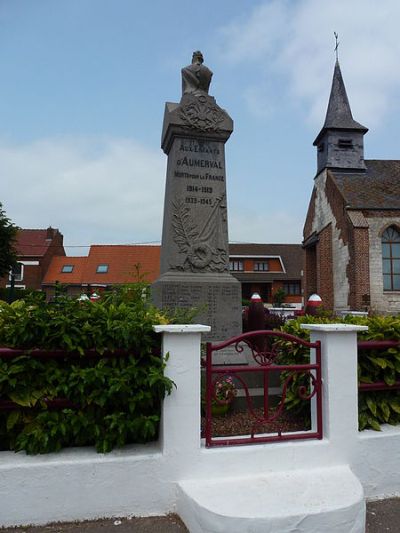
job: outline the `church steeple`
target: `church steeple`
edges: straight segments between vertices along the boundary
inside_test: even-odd
[[[349,170],[360,171],[365,170],[363,142],[363,136],[369,130],[353,119],[349,103],[338,60],[336,59],[330,96],[325,121],[323,126],[319,134],[313,143],[318,149],[318,173],[325,168],[330,168],[336,170]]]

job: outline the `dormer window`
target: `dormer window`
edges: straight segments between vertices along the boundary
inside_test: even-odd
[[[338,142],[338,147],[341,149],[352,149],[353,147],[353,140],[351,139],[339,139]]]
[[[100,264],[97,266],[96,273],[107,273],[108,271],[108,264]]]
[[[254,264],[254,271],[263,272],[265,272],[269,270],[269,266],[268,261],[255,261]]]
[[[244,270],[244,266],[243,261],[239,260],[230,260],[229,267],[230,271],[242,271]]]

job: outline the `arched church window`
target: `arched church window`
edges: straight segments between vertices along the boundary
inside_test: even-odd
[[[400,291],[400,234],[398,230],[392,226],[385,230],[382,236],[382,251],[383,273],[383,286],[385,291]]]

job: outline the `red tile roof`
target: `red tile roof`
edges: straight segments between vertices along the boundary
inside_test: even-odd
[[[91,245],[84,275],[84,283],[105,283],[110,284],[136,282],[142,279],[149,282],[153,282],[158,278],[160,270],[160,246],[140,245]],[[108,265],[108,271],[105,273],[96,273],[97,268],[99,264],[104,265]]]
[[[142,280],[152,282],[158,278],[160,269],[160,245],[91,245],[88,257],[54,257],[44,279],[42,284],[54,284],[57,279],[60,283],[73,284],[105,284],[109,285],[130,283]],[[73,265],[73,271],[69,273],[61,273],[62,265]],[[98,273],[96,268],[100,265],[108,265],[107,273]]]
[[[17,234],[16,243],[17,256],[31,256],[40,257],[44,256],[52,242],[52,240],[47,238],[48,233],[46,229],[20,229]]]
[[[57,281],[62,284],[66,284],[81,285],[88,257],[70,257],[54,256],[50,264],[42,283],[45,284],[53,284]],[[63,273],[62,269],[64,265],[73,265],[73,270],[69,273]]]

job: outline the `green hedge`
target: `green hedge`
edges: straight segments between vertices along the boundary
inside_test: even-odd
[[[36,292],[38,292],[31,289],[27,289],[15,288],[12,290],[9,288],[0,287],[0,300],[3,300],[7,302],[13,301],[24,298],[29,297],[32,293]]]
[[[348,316],[343,319],[313,316],[304,316],[288,322],[282,327],[283,331],[309,341],[309,331],[300,328],[301,323],[335,323],[342,322],[369,326],[367,331],[358,333],[358,339],[367,341],[392,340],[400,340],[400,318],[389,316],[356,317]],[[367,391],[359,393],[359,430],[368,428],[380,430],[380,425],[384,423],[395,425],[400,424],[400,392],[396,390],[390,391]],[[391,348],[386,350],[359,350],[358,359],[358,377],[360,383],[370,383],[383,381],[390,385],[400,380],[400,348]],[[295,378],[289,387],[286,402],[287,409],[300,413],[304,416],[308,415],[309,404],[298,397],[298,386],[308,384],[306,378],[299,374]],[[297,345],[293,350],[291,343],[287,344],[287,353],[285,349],[286,343],[282,342],[282,354],[280,358],[280,363],[297,364],[309,363],[309,349]],[[282,374],[283,380],[287,374]]]
[[[10,305],[0,301],[0,346],[24,349],[27,353],[12,360],[0,359],[0,398],[15,402],[22,408],[10,411],[0,411],[0,449],[23,450],[31,454],[52,452],[67,446],[94,445],[99,452],[105,452],[128,443],[145,442],[157,438],[162,398],[172,390],[173,383],[162,374],[165,364],[160,354],[160,336],[153,332],[152,325],[172,321],[143,299],[145,289],[142,284],[111,293],[99,302],[82,302],[60,297],[55,303],[47,304],[36,294],[32,299],[17,301]],[[35,348],[78,352],[80,356],[46,360],[29,357],[29,351]],[[43,400],[66,398],[76,404],[77,409],[51,410]],[[127,356],[110,358],[100,356],[107,350],[126,349]],[[85,350],[95,349],[99,354],[95,359],[85,356]]]

